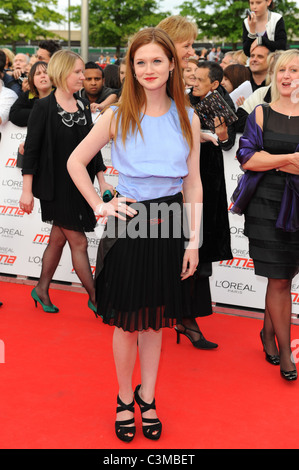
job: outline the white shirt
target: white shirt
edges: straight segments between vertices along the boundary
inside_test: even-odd
[[[2,80],[0,80],[0,117],[2,121],[1,124],[0,128],[8,121],[10,109],[12,105],[16,100],[18,97],[16,93],[12,90],[8,88],[5,87]]]

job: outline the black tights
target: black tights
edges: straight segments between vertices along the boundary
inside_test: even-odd
[[[53,225],[50,236],[48,245],[43,255],[41,275],[36,288],[37,293],[41,300],[47,305],[52,305],[49,295],[49,287],[60,260],[66,241],[68,242],[71,252],[73,266],[76,273],[82,284],[86,290],[92,303],[95,305],[95,291],[94,282],[89,261],[87,249],[87,239],[84,233],[69,230]]]
[[[284,279],[268,279],[265,306],[264,327],[263,331],[266,350],[271,355],[277,354],[277,348],[275,342],[275,336],[277,340],[280,358],[281,369],[288,371],[294,369],[294,365],[291,359],[291,348],[290,344],[291,340],[291,311],[292,307],[291,292],[291,284],[292,280]]]

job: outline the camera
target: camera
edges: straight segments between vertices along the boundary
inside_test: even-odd
[[[18,82],[21,86],[25,78],[27,78],[27,77],[26,73],[22,72],[22,73],[18,79]]]

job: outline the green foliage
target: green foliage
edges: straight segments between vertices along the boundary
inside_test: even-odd
[[[297,2],[293,1],[279,0],[275,0],[275,11],[279,12],[284,18],[287,34],[288,40],[294,39],[295,37],[299,38],[299,29],[298,25],[299,17],[299,10],[297,7]]]
[[[89,5],[89,37],[90,45],[95,46],[113,46],[119,48],[126,45],[129,37],[143,27],[148,26],[155,26],[165,17],[171,14],[168,12],[162,13],[158,11],[158,6],[156,0],[90,0]],[[81,7],[72,7],[72,21],[79,25],[81,20],[80,11]]]
[[[48,37],[52,35],[47,30],[43,28],[43,25],[48,26],[50,22],[58,23],[64,20],[64,16],[51,9],[51,7],[57,8],[57,0],[51,0],[47,1],[43,0],[15,0],[11,1],[7,0],[2,0],[0,4],[0,32],[1,42],[14,45],[21,40],[23,41],[34,40],[40,37]]]
[[[199,30],[199,34],[198,39],[206,38],[235,44],[242,41],[242,26],[245,15],[245,11],[249,6],[249,1],[233,0],[216,0],[212,3],[206,0],[196,0],[192,1],[185,1],[180,8],[180,14],[184,16],[192,17],[197,23]],[[275,11],[283,15],[286,27],[288,38],[290,40],[295,36],[299,36],[298,20],[299,16],[299,10],[296,5],[296,2],[283,0],[277,0],[275,3]]]

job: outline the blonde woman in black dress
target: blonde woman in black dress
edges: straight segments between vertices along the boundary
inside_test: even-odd
[[[291,288],[292,280],[299,270],[299,135],[299,101],[298,97],[299,71],[299,50],[283,51],[276,63],[271,87],[272,101],[269,105],[259,105],[248,117],[244,133],[240,140],[237,156],[245,172],[233,196],[234,204],[232,212],[245,215],[245,233],[249,239],[249,252],[253,260],[256,274],[267,278],[264,324],[260,334],[266,359],[271,364],[280,366],[282,378],[290,381],[297,379],[297,371],[291,354],[291,317],[292,309]]]
[[[47,97],[37,101],[30,115],[24,152],[23,177],[23,189],[20,201],[20,208],[30,215],[34,206],[34,196],[40,200],[42,220],[52,224],[49,242],[43,256],[41,276],[31,294],[36,304],[40,304],[45,312],[52,313],[58,312],[58,308],[52,303],[49,294],[49,287],[61,257],[64,246],[67,241],[71,251],[73,266],[77,275],[88,293],[88,306],[96,313],[94,283],[88,256],[86,232],[90,232],[94,230],[96,223],[95,215],[72,181],[67,171],[66,165],[70,154],[89,132],[92,126],[89,104],[81,99],[74,97],[74,93],[83,87],[84,75],[84,63],[81,57],[77,54],[67,50],[60,50],[53,55],[48,65],[48,74],[56,90]],[[93,181],[97,174],[101,190],[105,190],[107,186],[104,181],[103,174],[104,167],[100,151],[92,160],[88,167],[89,178]]]

